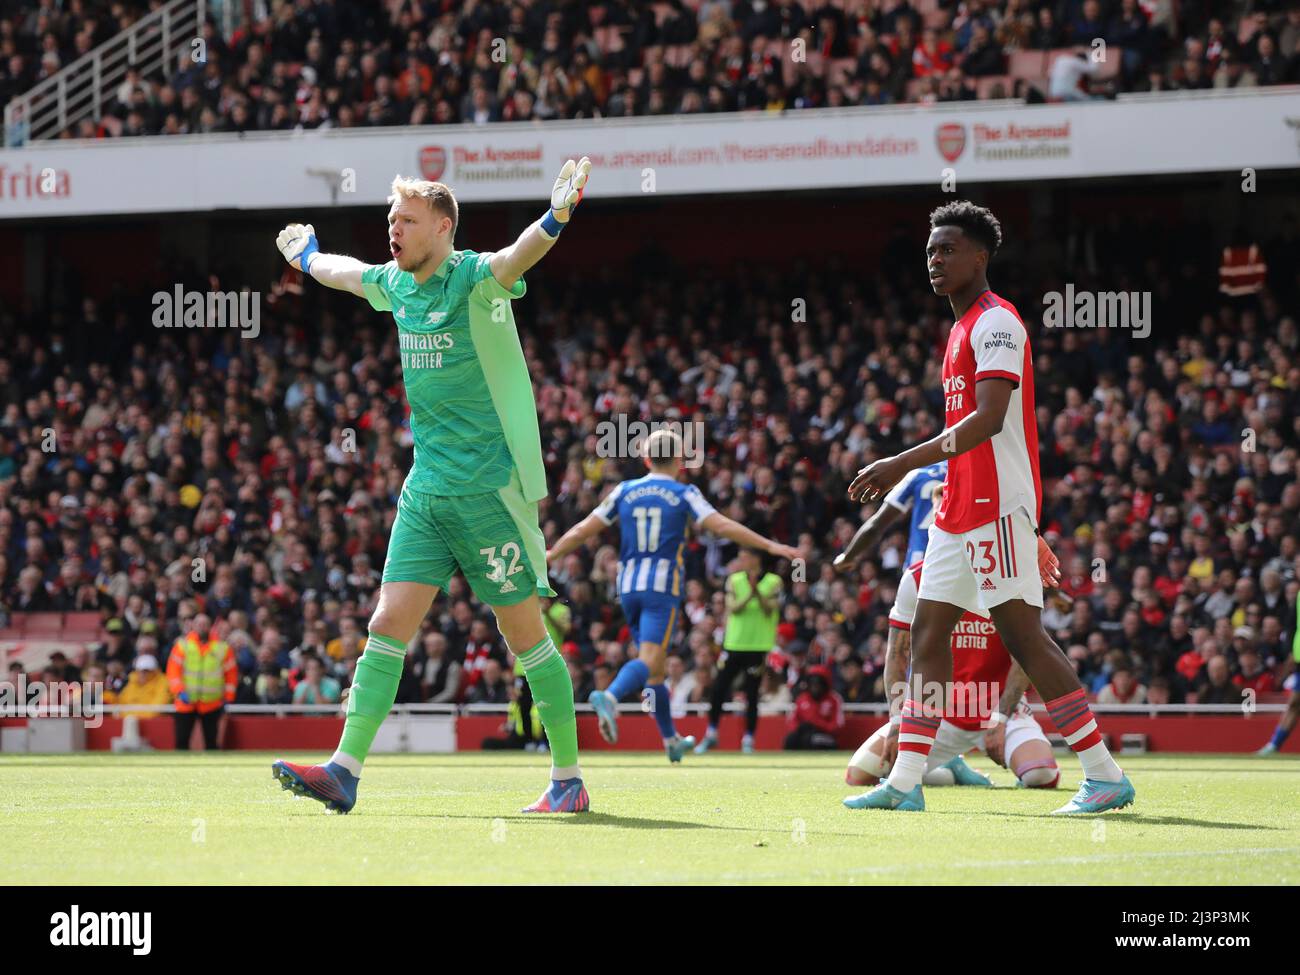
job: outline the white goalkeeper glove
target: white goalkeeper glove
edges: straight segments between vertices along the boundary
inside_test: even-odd
[[[309,274],[309,265],[311,260],[319,251],[313,225],[290,224],[277,235],[276,245],[288,263]]]
[[[551,197],[551,208],[541,221],[542,230],[548,236],[553,238],[557,236],[570,219],[575,208],[580,201],[591,170],[591,163],[588,157],[584,156],[577,162],[571,159],[567,160],[554,184]]]

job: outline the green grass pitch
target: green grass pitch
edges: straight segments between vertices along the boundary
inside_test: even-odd
[[[971,764],[993,775],[997,789],[927,788],[928,812],[917,814],[848,811],[839,801],[854,791],[841,782],[847,754],[714,754],[671,766],[657,753],[598,753],[583,758],[594,810],[587,815],[536,817],[518,813],[545,784],[546,759],[521,753],[374,757],[367,765],[357,807],[350,816],[327,815],[319,804],[281,791],[271,774],[269,753],[0,756],[0,848],[27,854],[7,857],[4,881],[13,884],[128,884],[637,883],[1036,884],[1294,884],[1300,881],[1300,803],[1295,802],[1300,764],[1286,757],[1147,755],[1122,762],[1138,788],[1137,804],[1127,810],[1079,820],[1046,815],[1071,796],[1079,771],[1072,757],[1062,757],[1066,787],[1050,792],[1016,790],[1010,775],[979,756]]]

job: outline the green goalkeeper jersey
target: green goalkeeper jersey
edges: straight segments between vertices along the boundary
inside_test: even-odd
[[[411,488],[435,495],[465,496],[496,490],[509,484],[512,467],[518,469],[524,499],[535,503],[547,494],[533,387],[516,329],[510,302],[527,292],[522,277],[508,290],[491,275],[491,253],[453,251],[422,286],[393,262],[366,267],[362,277],[365,296],[375,310],[391,312],[398,328],[402,370],[414,441],[414,464],[406,481]]]

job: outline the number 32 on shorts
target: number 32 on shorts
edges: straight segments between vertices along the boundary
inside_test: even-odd
[[[489,582],[501,582],[510,575],[522,570],[523,566],[518,564],[522,553],[519,545],[512,541],[501,546],[501,555],[497,557],[497,546],[481,548],[478,553],[484,556],[490,568],[485,575]],[[509,558],[509,567],[505,565]]]

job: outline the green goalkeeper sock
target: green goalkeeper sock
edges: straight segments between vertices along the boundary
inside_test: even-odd
[[[356,666],[355,678],[349,694],[344,732],[332,760],[358,776],[380,726],[392,708],[403,671],[406,645],[393,638],[371,632],[368,638],[365,649]]]
[[[532,648],[518,655],[522,663],[550,745],[553,767],[552,778],[570,778],[578,775],[578,752],[572,682],[566,664],[549,635]]]

